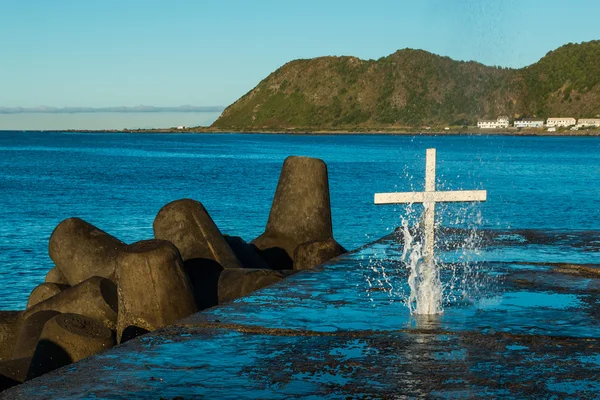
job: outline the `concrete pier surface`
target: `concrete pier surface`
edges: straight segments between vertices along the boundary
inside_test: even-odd
[[[279,283],[228,304],[205,311],[101,353],[3,392],[0,397],[10,399],[55,398],[68,399],[91,398],[175,398],[266,399],[291,398],[398,398],[422,396],[436,398],[597,398],[600,394],[600,232],[561,233],[528,231],[486,232],[479,251],[466,268],[452,241],[460,242],[461,232],[447,232],[446,247],[441,249],[443,263],[442,280],[447,283],[444,313],[438,316],[412,317],[403,301],[408,296],[407,271],[398,261],[403,249],[393,234],[314,269],[300,272]]]

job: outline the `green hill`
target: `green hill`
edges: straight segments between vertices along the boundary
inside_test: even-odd
[[[447,124],[474,124],[478,118],[495,118],[499,115],[544,117],[555,116],[592,117],[600,113],[600,40],[578,44],[569,44],[549,53],[535,64],[519,69],[492,67],[478,63],[457,61],[420,50],[404,49],[377,60],[363,60],[353,57],[321,57],[313,59],[291,61],[271,74],[253,89],[226,109],[211,128],[227,130],[334,129],[387,128]]]

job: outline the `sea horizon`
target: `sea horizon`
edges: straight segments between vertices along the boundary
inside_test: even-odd
[[[209,126],[218,118],[221,112],[174,112],[92,112],[66,113],[28,113],[0,114],[0,131],[25,131],[86,130],[159,129],[165,129],[182,126],[188,127]]]

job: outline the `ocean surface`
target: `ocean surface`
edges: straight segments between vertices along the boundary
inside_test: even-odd
[[[476,226],[480,229],[517,231],[523,229],[562,234],[571,232],[600,231],[600,138],[596,137],[408,136],[358,135],[346,136],[323,136],[212,134],[100,134],[21,132],[0,132],[0,309],[22,309],[25,305],[30,291],[43,280],[52,263],[47,254],[47,243],[54,227],[64,218],[78,216],[126,242],[152,238],[152,221],[161,207],[171,201],[187,197],[201,201],[223,233],[242,236],[248,242],[263,232],[283,161],[290,154],[323,158],[329,169],[334,235],[341,244],[350,250],[389,233],[399,224],[406,209],[401,205],[373,206],[373,194],[379,192],[424,190],[425,149],[437,147],[437,189],[487,189],[488,202],[472,206],[455,205],[439,207],[438,219],[443,226]],[[600,251],[551,253],[552,261],[600,263]]]

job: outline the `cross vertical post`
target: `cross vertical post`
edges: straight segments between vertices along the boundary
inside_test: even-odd
[[[428,264],[433,261],[435,235],[434,231],[435,223],[435,201],[424,201],[424,214],[423,218],[424,230],[424,247],[423,249],[424,261]],[[436,149],[432,148],[433,149],[427,149],[426,154],[425,192],[435,192],[436,170]]]

